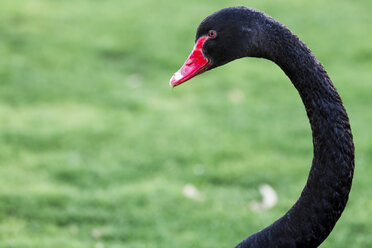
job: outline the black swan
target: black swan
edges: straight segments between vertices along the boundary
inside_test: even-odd
[[[203,72],[243,57],[257,57],[269,59],[277,64],[290,79],[298,91],[305,106],[312,130],[314,155],[311,168],[306,185],[297,201],[286,214],[269,226],[244,240],[235,247],[241,248],[254,247],[281,247],[285,248],[298,247],[318,247],[329,235],[343,211],[348,200],[348,196],[351,188],[354,168],[354,146],[348,117],[338,93],[323,67],[304,43],[286,27],[260,11],[245,7],[232,7],[218,11],[203,20],[197,30],[195,47],[183,66],[173,76],[170,81],[172,88]]]

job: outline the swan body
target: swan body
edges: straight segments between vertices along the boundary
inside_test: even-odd
[[[345,208],[352,183],[354,167],[354,145],[348,117],[338,93],[323,67],[304,43],[286,27],[260,11],[245,7],[230,7],[214,13],[201,22],[196,33],[196,44],[191,54],[179,71],[171,78],[170,83],[173,88],[199,74],[242,57],[256,57],[268,59],[277,64],[285,73],[298,91],[305,107],[312,131],[313,141],[313,160],[307,182],[298,200],[282,217],[266,228],[250,236],[237,245],[236,248],[247,248],[254,247],[307,248],[318,247],[329,235]]]

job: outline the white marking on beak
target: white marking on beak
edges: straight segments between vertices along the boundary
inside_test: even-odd
[[[175,80],[177,80],[177,81],[182,78],[183,75],[178,71],[177,71],[174,76]]]

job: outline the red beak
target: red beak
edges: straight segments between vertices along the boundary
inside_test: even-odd
[[[207,70],[210,66],[210,62],[209,61],[204,55],[202,51],[202,48],[204,43],[208,38],[208,36],[202,36],[202,37],[198,39],[193,50],[184,64],[172,77],[169,82],[171,87],[174,87],[181,84],[186,81],[202,73]]]

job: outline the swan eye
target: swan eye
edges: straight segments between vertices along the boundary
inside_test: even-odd
[[[217,32],[215,30],[211,30],[208,32],[208,36],[211,38],[215,38],[217,36]]]

